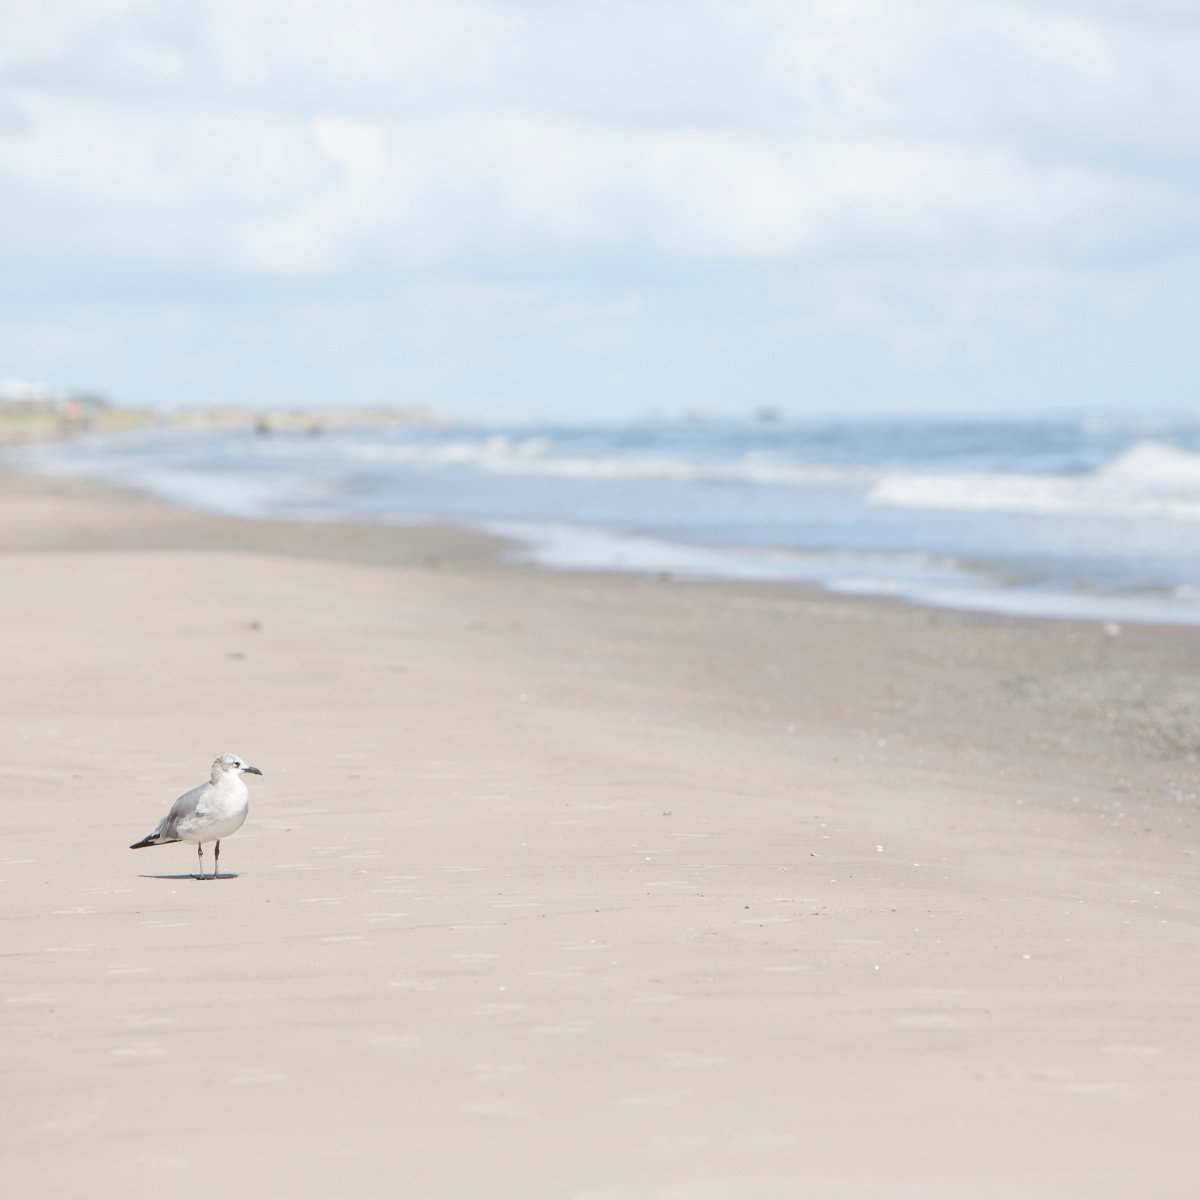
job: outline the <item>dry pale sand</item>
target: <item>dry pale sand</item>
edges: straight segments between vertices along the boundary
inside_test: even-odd
[[[1200,895],[1195,787],[1200,631],[1011,621],[831,598],[794,589],[545,573],[497,564],[470,535],[232,522],[182,514],[127,496],[6,476],[0,486],[0,717],[3,721],[0,1195],[35,1196],[874,1198],[1193,1198],[1200,1190]],[[223,881],[195,882],[192,847],[127,850],[225,748],[259,766],[248,824],[222,847]]]

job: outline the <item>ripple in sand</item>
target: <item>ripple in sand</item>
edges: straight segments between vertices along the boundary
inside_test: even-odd
[[[1145,1094],[1143,1090],[1127,1082],[1115,1080],[1090,1080],[1064,1084],[1062,1090],[1070,1094],[1103,1097],[1120,1100],[1141,1100]]]
[[[480,1063],[473,1065],[472,1070],[476,1078],[481,1082],[498,1082],[524,1072],[529,1068],[523,1064],[495,1063]]]
[[[162,1015],[138,1013],[132,1013],[119,1018],[120,1024],[128,1028],[147,1029],[168,1026],[176,1023],[174,1018]]]
[[[728,1061],[726,1056],[712,1054],[689,1052],[661,1052],[657,1055],[667,1066],[678,1069],[688,1069],[707,1068],[720,1065]]]
[[[977,1027],[977,1022],[968,1018],[947,1014],[914,1014],[908,1016],[904,1016],[896,1018],[896,1024],[903,1027],[950,1030],[969,1030]]]
[[[650,1142],[649,1153],[656,1157],[682,1157],[694,1154],[710,1144],[711,1140],[708,1136],[700,1134],[665,1134],[655,1136]]]
[[[41,1132],[74,1134],[83,1132],[99,1121],[99,1114],[93,1113],[72,1113],[56,1118],[52,1118],[37,1122],[31,1123],[27,1126],[30,1130]]]
[[[392,989],[405,991],[426,992],[433,992],[443,989],[446,985],[446,980],[441,978],[426,977],[404,980],[394,980],[388,981],[387,986]]]
[[[422,1049],[423,1041],[421,1035],[411,1034],[389,1034],[371,1036],[366,1039],[366,1045],[397,1052],[414,1052]]]
[[[582,1020],[573,1020],[553,1024],[530,1027],[529,1033],[559,1036],[576,1036],[588,1033],[593,1028],[594,1022]]]
[[[640,1108],[668,1108],[677,1106],[694,1093],[687,1089],[664,1089],[656,1092],[627,1096],[620,1099],[619,1103],[625,1107]]]
[[[245,1068],[230,1076],[229,1083],[235,1086],[257,1086],[285,1082],[287,1078],[285,1074],[268,1070],[264,1068]]]
[[[149,1151],[136,1156],[134,1160],[141,1170],[148,1173],[166,1169],[173,1170],[189,1169],[194,1165],[192,1160],[183,1156],[156,1151]]]
[[[528,1004],[517,1002],[493,1002],[475,1006],[472,1010],[472,1015],[479,1017],[490,1017],[501,1016],[527,1009]]]
[[[730,1136],[729,1144],[734,1150],[757,1151],[787,1148],[793,1146],[797,1140],[795,1136],[770,1130],[747,1130],[736,1132]]]
[[[532,1120],[534,1113],[512,1101],[500,1100],[491,1100],[464,1104],[460,1106],[459,1110],[463,1115],[497,1117],[502,1117],[513,1120]]]
[[[133,1043],[123,1046],[112,1048],[109,1052],[112,1057],[128,1060],[147,1060],[165,1057],[166,1051],[164,1047],[157,1043],[146,1042],[142,1043]]]

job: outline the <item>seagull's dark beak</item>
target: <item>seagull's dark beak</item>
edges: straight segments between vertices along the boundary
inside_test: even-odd
[[[252,773],[261,776],[262,774],[261,770],[256,767],[250,766],[243,766],[241,769],[243,773]]]

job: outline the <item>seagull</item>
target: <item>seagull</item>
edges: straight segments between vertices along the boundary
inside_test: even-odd
[[[203,848],[204,842],[215,842],[213,880],[218,877],[220,839],[231,835],[241,827],[247,816],[249,805],[249,790],[241,775],[246,773],[263,775],[258,768],[246,764],[233,753],[222,753],[212,764],[210,781],[194,788],[179,797],[152,833],[129,847],[135,849],[181,841],[197,843],[199,863],[199,879],[204,879]]]

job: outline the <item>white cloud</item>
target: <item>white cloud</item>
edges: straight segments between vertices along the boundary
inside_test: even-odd
[[[903,353],[934,354],[985,341],[996,327],[1045,325],[1099,273],[1196,251],[1200,131],[1200,6],[1180,0],[1046,0],[906,0],[581,0],[568,6],[512,0],[208,0],[180,8],[136,0],[0,0],[0,22],[21,32],[0,45],[0,249],[36,272],[38,257],[163,272],[218,274],[267,287],[273,279],[340,286],[382,272],[450,278],[575,278],[589,295],[578,311],[594,314],[597,344],[627,342],[631,321],[600,316],[657,280],[697,271],[716,289],[725,270],[788,280],[794,319],[812,330],[814,305],[824,305],[826,323],[864,330]]]
[[[744,133],[708,130],[623,130],[585,125],[523,113],[501,113],[427,122],[377,123],[318,122],[316,145],[339,169],[329,184],[252,221],[246,241],[253,261],[282,270],[349,269],[368,258],[412,266],[444,260],[510,261],[517,256],[610,251],[650,252],[669,257],[763,261],[854,252],[901,256],[964,254],[987,258],[1000,254],[1101,256],[1138,216],[1173,217],[1172,197],[1155,185],[1113,177],[1081,167],[1041,163],[998,148],[875,138],[840,138],[781,141]],[[336,153],[332,139],[342,139],[357,152]]]
[[[268,113],[244,112],[215,107],[163,111],[122,104],[79,104],[65,98],[22,92],[15,96],[28,121],[28,131],[0,138],[0,170],[22,184],[84,209],[96,204],[135,224],[143,212],[200,212],[280,203],[320,182],[322,165],[303,129],[296,123]],[[97,213],[99,235],[109,214]]]

